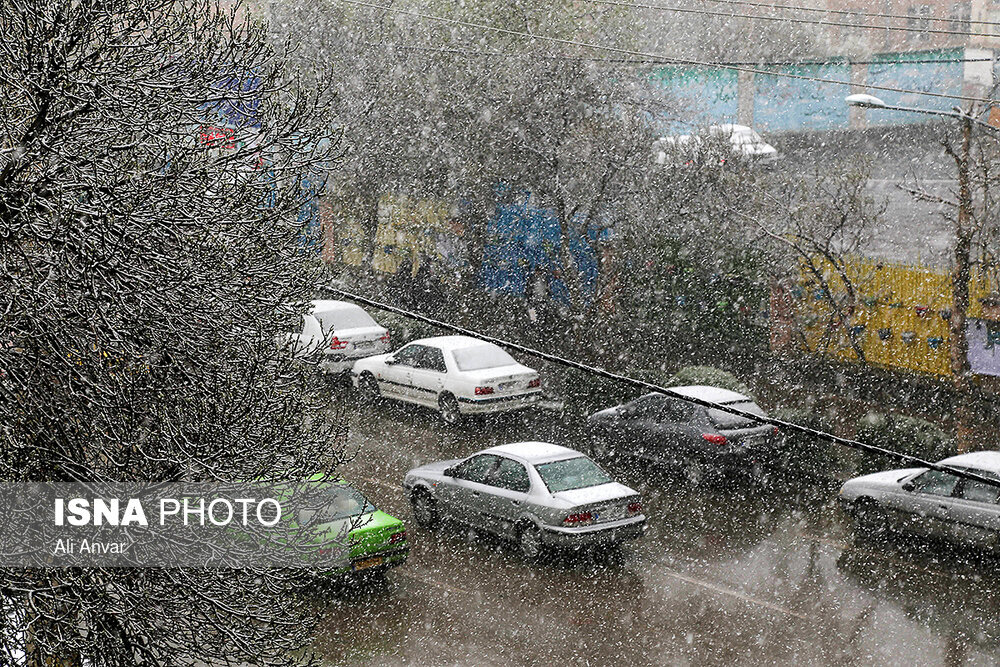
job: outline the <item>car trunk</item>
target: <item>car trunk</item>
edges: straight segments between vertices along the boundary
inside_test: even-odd
[[[464,372],[467,377],[478,386],[490,386],[494,388],[496,394],[517,393],[530,390],[529,383],[538,378],[538,373],[519,365],[504,366]]]
[[[349,354],[354,352],[375,354],[387,351],[388,344],[382,340],[387,330],[380,326],[365,326],[343,329],[337,329],[332,332],[331,339],[335,336],[339,341],[349,343],[346,347],[338,350],[330,349],[331,353]]]
[[[595,516],[593,523],[596,524],[619,520],[628,517],[627,507],[630,503],[639,501],[640,497],[632,489],[617,483],[609,483],[596,486],[558,492],[553,494],[553,498],[566,502],[571,506],[567,510],[567,514],[590,513]]]

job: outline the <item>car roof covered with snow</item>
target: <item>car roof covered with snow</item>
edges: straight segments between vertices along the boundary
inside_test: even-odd
[[[691,385],[687,386],[671,387],[670,389],[677,394],[684,396],[721,404],[746,401],[752,401],[752,398],[740,393],[730,390],[722,388],[703,385]]]
[[[581,452],[565,447],[550,443],[535,441],[511,443],[486,449],[484,453],[496,453],[512,456],[533,464],[582,456]]]
[[[478,346],[493,346],[493,344],[469,336],[454,335],[448,336],[431,337],[412,341],[412,343],[431,346],[439,348],[443,350],[455,350]]]
[[[336,300],[315,300],[311,302],[312,306],[309,312],[315,314],[339,311],[352,311],[363,310],[360,306],[348,302]]]
[[[958,467],[975,469],[1000,474],[1000,452],[996,451],[981,451],[962,454],[947,458],[939,462],[940,464]]]

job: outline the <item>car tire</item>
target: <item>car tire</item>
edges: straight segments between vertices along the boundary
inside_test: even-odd
[[[363,372],[359,378],[358,385],[360,393],[365,402],[372,403],[376,403],[380,401],[382,397],[376,380],[370,372]]]
[[[418,525],[424,528],[434,528],[439,522],[439,517],[436,502],[428,491],[418,490],[411,495],[411,501],[414,518]]]
[[[544,552],[544,543],[542,539],[541,531],[534,523],[526,523],[518,533],[518,549],[523,558],[529,561],[535,561],[540,560]]]
[[[439,398],[438,404],[442,420],[449,425],[456,425],[461,422],[462,417],[457,399],[451,394],[442,394]]]

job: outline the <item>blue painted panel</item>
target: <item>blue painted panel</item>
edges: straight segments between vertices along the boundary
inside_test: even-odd
[[[568,286],[559,277],[560,265],[558,254],[561,233],[558,220],[553,211],[533,205],[529,193],[519,193],[513,202],[506,204],[497,203],[493,217],[488,221],[487,232],[493,238],[484,249],[480,283],[485,288],[517,296],[524,295],[529,280],[540,267],[548,276],[549,292],[553,299],[561,303],[569,304]],[[597,262],[591,247],[580,238],[570,239],[570,250],[585,276],[585,289],[592,292],[597,279]]]
[[[808,129],[844,129],[848,127],[848,109],[843,100],[849,89],[843,85],[777,76],[755,74],[754,127],[763,131],[778,131]],[[775,70],[784,73],[807,77],[850,81],[850,65],[837,63],[828,65],[784,67]]]
[[[946,94],[961,94],[963,83],[963,63],[905,62],[909,59],[961,58],[964,50],[957,50],[903,54],[884,64],[869,65],[867,78],[868,84]],[[870,92],[891,105],[916,107],[937,110],[950,110],[958,101],[954,99],[877,90]],[[905,112],[884,110],[870,110],[866,113],[869,125],[890,125],[932,122],[934,117]]]
[[[665,97],[682,110],[683,121],[662,112],[657,116],[649,119],[655,131],[662,135],[682,134],[689,133],[714,123],[727,122],[736,122],[738,111],[738,73],[732,70],[674,67],[666,67],[654,71],[649,77],[650,83],[661,91]]]

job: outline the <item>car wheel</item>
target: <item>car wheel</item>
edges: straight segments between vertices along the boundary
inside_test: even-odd
[[[544,551],[544,545],[540,529],[533,524],[526,524],[519,533],[518,538],[518,546],[521,554],[526,560],[533,561],[539,559]]]
[[[412,495],[411,500],[414,518],[418,525],[425,528],[432,528],[438,523],[439,519],[436,502],[427,491],[417,491]]]
[[[439,399],[439,407],[442,419],[446,423],[450,425],[458,424],[461,420],[461,415],[457,399],[452,394],[444,394]]]
[[[359,379],[359,390],[364,400],[369,403],[377,403],[381,398],[381,393],[376,380],[370,372],[364,372]]]

